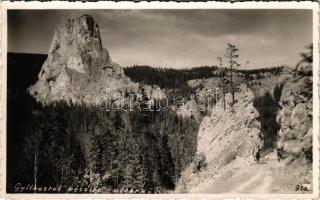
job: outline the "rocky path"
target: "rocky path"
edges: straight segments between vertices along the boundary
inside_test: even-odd
[[[283,168],[276,162],[271,163],[260,163],[249,167],[243,168],[239,168],[235,167],[230,169],[225,172],[217,179],[201,189],[193,192],[197,193],[221,193],[246,194],[250,193],[255,194],[280,193],[302,193],[295,191],[296,182],[290,173]]]
[[[230,193],[269,193],[271,192],[271,188],[274,180],[273,178],[273,174],[270,168],[269,168],[265,165],[257,165],[257,166],[250,168],[251,173],[249,173],[248,180],[237,186],[232,190],[231,189]]]

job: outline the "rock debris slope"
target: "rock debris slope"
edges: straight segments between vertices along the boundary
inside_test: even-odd
[[[91,103],[95,102],[97,95],[102,95],[107,93],[109,87],[113,94],[124,96],[126,92],[136,91],[138,86],[125,76],[122,68],[117,64],[112,61],[108,52],[102,45],[98,24],[90,15],[83,15],[76,19],[69,19],[66,23],[59,26],[55,31],[47,59],[43,65],[41,70],[38,76],[39,80],[34,85],[29,88],[29,92],[39,101],[44,102],[49,102],[63,100],[70,101],[76,103]]]

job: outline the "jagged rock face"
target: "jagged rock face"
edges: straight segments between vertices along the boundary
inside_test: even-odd
[[[289,162],[296,161],[302,163],[310,161],[312,153],[312,84],[312,76],[301,76],[287,82],[284,86],[279,104],[281,106],[281,110],[277,116],[277,121],[280,126],[280,129],[278,133],[279,138],[277,143],[277,147],[283,150],[282,156]]]
[[[253,106],[254,98],[253,92],[245,85],[241,85],[238,92],[235,93],[235,97],[236,103],[232,106],[224,110],[223,102],[222,99],[218,102],[216,107],[212,112],[211,116],[205,117],[199,128],[197,154],[202,154],[206,157],[206,161],[211,168],[215,169],[219,169],[238,157],[244,158],[249,162],[255,162],[257,154],[263,145],[260,121],[258,121],[259,113]],[[226,97],[227,105],[231,100],[231,95],[227,93]]]
[[[109,87],[115,93],[122,95],[126,92],[136,91],[138,86],[130,81],[130,79],[125,76],[122,68],[112,61],[107,50],[102,47],[101,39],[98,25],[92,17],[88,15],[83,15],[76,19],[70,19],[64,24],[58,27],[55,32],[48,55],[47,59],[43,65],[38,77],[37,83],[29,88],[29,92],[38,100],[42,102],[49,102],[61,100],[71,101],[75,103],[94,103],[96,99],[97,95],[104,95]]]
[[[231,96],[229,92],[226,96],[227,108],[225,111],[223,98],[220,98],[211,114],[203,119],[198,132],[198,140],[196,156],[193,162],[182,172],[181,177],[177,185],[176,192],[196,192],[199,184],[204,184],[213,180],[221,172],[223,172],[228,165],[241,160],[247,167],[256,161],[259,150],[263,148],[263,144],[260,121],[258,121],[259,113],[253,106],[254,98],[253,92],[245,85],[241,85],[235,95],[236,102],[231,108]]]

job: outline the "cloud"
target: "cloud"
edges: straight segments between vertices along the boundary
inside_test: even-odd
[[[201,9],[203,10],[83,10],[9,11],[9,51],[46,53],[49,47],[54,28],[68,18],[74,18],[86,13],[92,15],[99,24],[103,45],[109,50],[113,60],[125,66],[136,64],[144,64],[156,66],[187,67],[216,64],[216,57],[224,55],[227,42],[235,43],[240,50],[240,62],[250,61],[252,67],[263,67],[286,64],[293,65],[300,59],[299,54],[312,40],[312,12],[307,10],[219,10]]]

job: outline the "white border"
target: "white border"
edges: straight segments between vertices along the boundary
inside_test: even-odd
[[[240,198],[271,199],[269,198],[312,199],[319,199],[319,109],[319,92],[318,88],[319,80],[319,51],[318,47],[319,35],[319,4],[314,2],[239,2],[235,3],[225,2],[191,2],[187,3],[165,2],[141,2],[137,3],[131,2],[60,2],[56,1],[52,2],[7,2],[2,2],[1,14],[2,28],[1,30],[2,34],[2,52],[1,80],[0,123],[1,127],[0,131],[1,141],[1,167],[0,171],[1,179],[1,197],[17,199],[46,198],[69,198],[67,199],[76,198],[93,198],[124,199],[132,198],[137,199],[179,199],[183,198],[194,199],[231,198],[233,199]],[[70,10],[75,9],[308,9],[313,10],[313,42],[314,54],[313,77],[313,168],[313,194],[143,194],[77,194],[6,194],[6,120],[6,110],[7,70],[5,66],[7,66],[7,11],[11,9],[66,9]]]

